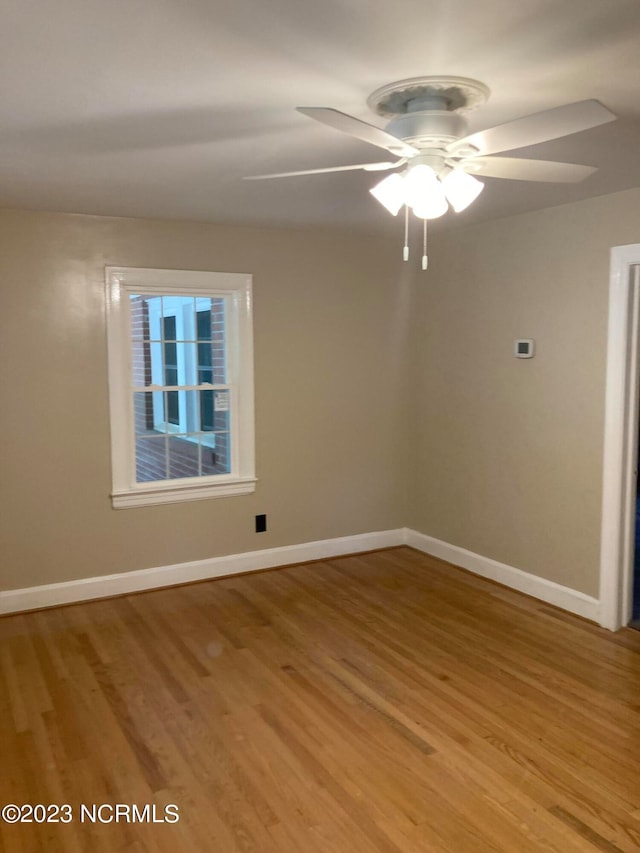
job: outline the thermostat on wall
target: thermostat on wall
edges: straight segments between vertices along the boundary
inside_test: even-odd
[[[533,339],[519,339],[515,341],[514,350],[514,355],[519,358],[532,358],[534,355],[535,347],[535,343]]]

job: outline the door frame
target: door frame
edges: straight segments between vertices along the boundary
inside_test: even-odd
[[[600,625],[614,631],[627,625],[631,619],[635,517],[635,499],[638,433],[638,369],[640,302],[640,243],[612,248],[611,253],[605,408],[600,578]]]

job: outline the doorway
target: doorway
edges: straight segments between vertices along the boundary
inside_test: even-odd
[[[636,596],[640,595],[640,582],[635,585],[636,561],[640,566],[640,525],[638,521],[638,463],[640,327],[640,244],[613,248],[611,254],[605,416],[600,591],[600,624],[612,631],[631,624],[636,608]]]
[[[640,463],[638,456],[640,444],[640,439],[636,444],[636,463],[635,467],[636,477],[636,496],[634,542],[633,575],[632,584],[632,607],[630,627],[640,631],[640,477],[638,477],[638,470]]]

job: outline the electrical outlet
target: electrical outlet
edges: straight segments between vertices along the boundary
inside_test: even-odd
[[[266,532],[267,528],[267,519],[266,514],[260,514],[255,516],[255,529],[256,533]]]

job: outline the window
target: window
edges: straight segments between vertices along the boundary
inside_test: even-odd
[[[106,267],[113,484],[112,499],[114,508],[250,493],[255,490],[254,453],[252,325],[251,276],[241,274]]]

